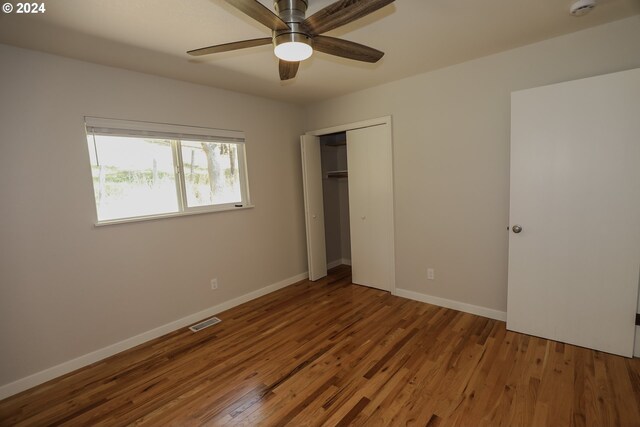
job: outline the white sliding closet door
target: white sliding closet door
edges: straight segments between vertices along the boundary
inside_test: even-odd
[[[512,117],[510,219],[507,329],[630,357],[633,351],[640,264],[640,69],[627,71],[512,93]]]
[[[307,243],[308,267],[310,280],[315,281],[327,275],[326,247],[325,236],[321,157],[319,137],[305,135],[301,137],[301,148],[303,181]]]
[[[395,275],[393,205],[392,151],[390,130],[388,125],[380,125],[347,131],[347,152],[350,219],[352,274],[353,283],[369,286],[390,291],[394,288],[393,284]]]

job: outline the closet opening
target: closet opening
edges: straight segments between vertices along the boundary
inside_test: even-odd
[[[349,206],[348,166],[347,157],[347,137],[346,132],[340,132],[320,136],[321,165],[322,177],[324,218],[327,268],[331,268],[341,265],[351,265],[350,217]]]
[[[376,119],[308,132],[301,136],[302,179],[306,221],[308,272],[311,282],[327,276],[327,269],[342,264],[350,265],[352,283],[395,292],[394,208],[393,197],[393,161],[391,116]]]

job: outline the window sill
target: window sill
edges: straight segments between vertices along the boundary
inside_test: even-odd
[[[215,213],[233,211],[238,210],[251,209],[255,207],[255,205],[248,205],[240,207],[228,207],[216,209],[198,210],[182,212],[164,214],[152,215],[128,218],[99,221],[95,223],[95,227],[99,227],[117,224],[129,223],[154,220],[177,217]]]

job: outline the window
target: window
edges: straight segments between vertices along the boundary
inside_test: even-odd
[[[97,213],[98,224],[241,208],[250,207],[245,157],[244,136],[241,132],[151,123],[103,119],[87,117],[85,121]]]

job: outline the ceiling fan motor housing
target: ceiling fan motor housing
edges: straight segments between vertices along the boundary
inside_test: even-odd
[[[275,47],[283,43],[294,42],[303,43],[312,46],[312,39],[302,26],[308,5],[307,0],[275,0],[274,3],[275,10],[280,18],[289,25],[290,29],[286,30],[273,30],[273,41]]]
[[[279,17],[286,23],[300,23],[304,21],[307,8],[308,8],[308,4],[307,0],[274,0],[274,7]]]

